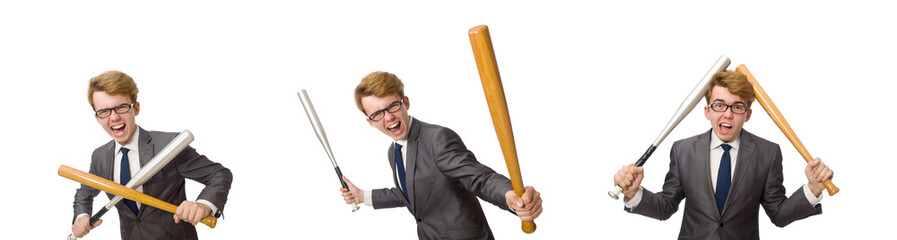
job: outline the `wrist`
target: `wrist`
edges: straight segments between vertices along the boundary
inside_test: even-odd
[[[807,184],[809,188],[813,195],[819,197],[822,192],[823,188],[824,190],[824,186],[821,182],[817,182],[815,183],[810,182]]]

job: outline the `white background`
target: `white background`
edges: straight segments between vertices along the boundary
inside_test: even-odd
[[[601,239],[632,236],[636,239],[670,239],[678,235],[682,214],[660,221],[624,212],[622,203],[606,197],[617,168],[636,160],[655,138],[687,94],[721,54],[749,67],[810,151],[833,168],[841,194],[823,199],[824,213],[778,229],[759,212],[762,239],[810,238],[835,239],[870,237],[890,232],[885,219],[897,214],[889,205],[894,196],[889,176],[895,165],[892,151],[894,105],[885,94],[893,93],[895,44],[893,7],[856,1],[846,5],[810,1],[795,3],[642,2],[608,3],[563,2],[535,3],[461,1],[450,3],[392,2],[382,3],[335,1],[313,4],[284,1],[236,1],[125,3],[118,1],[33,1],[0,4],[0,110],[0,149],[3,216],[0,225],[5,236],[12,239],[61,239],[70,232],[72,196],[78,184],[55,174],[60,163],[87,171],[92,150],[111,139],[95,122],[86,98],[87,81],[105,70],[122,70],[137,80],[142,110],[136,120],[145,129],[177,132],[189,128],[197,137],[191,146],[234,171],[234,181],[225,212],[216,229],[197,226],[201,239],[352,239],[362,237],[415,239],[415,222],[404,208],[351,212],[339,196],[337,179],[298,101],[297,90],[308,89],[343,172],[364,189],[393,185],[386,155],[389,139],[368,125],[355,107],[352,90],[364,75],[377,69],[396,73],[405,83],[413,117],[455,129],[482,163],[506,174],[466,32],[480,23],[490,27],[510,109],[525,184],[537,187],[545,201],[536,234],[522,234],[517,218],[484,202],[490,225],[498,239]],[[803,160],[760,106],[756,105],[746,129],[782,145],[785,182],[789,194],[805,183]],[[670,135],[646,164],[645,188],[661,190],[671,142],[707,131],[708,122],[697,107]],[[117,213],[109,213],[103,226],[91,232],[87,239],[118,239]],[[187,186],[190,199],[197,195],[201,186],[192,182]],[[101,195],[95,202],[95,209],[109,201]]]

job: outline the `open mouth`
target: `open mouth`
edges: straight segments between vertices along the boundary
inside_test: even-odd
[[[120,135],[124,133],[126,124],[122,123],[124,124],[122,124],[115,126],[111,126],[110,128],[114,134],[119,135]]]
[[[731,131],[732,129],[732,125],[728,123],[723,123],[719,124],[720,133],[725,134]]]
[[[396,122],[396,123],[392,125],[387,127],[387,130],[392,133],[395,134],[400,132],[401,130],[401,122]]]

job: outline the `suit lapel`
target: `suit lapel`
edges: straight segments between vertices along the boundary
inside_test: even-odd
[[[144,166],[152,159],[154,151],[154,144],[152,143],[152,139],[148,131],[144,130],[145,129],[139,128],[140,134],[138,141],[138,146],[140,153],[139,157],[139,161],[141,168]]]
[[[409,200],[412,213],[415,211],[415,187],[414,182],[416,170],[416,160],[419,143],[418,139],[420,131],[420,125],[423,123],[413,118],[409,134],[406,152],[406,183]]]
[[[115,159],[114,156],[115,150],[115,146],[114,139],[107,144],[103,147],[104,151],[100,156],[104,156],[101,165],[103,167],[102,171],[98,173],[102,177],[111,181],[114,181],[114,163]]]
[[[139,127],[140,135],[138,140],[139,156],[139,161],[141,168],[147,164],[152,158],[155,150],[152,142],[152,138],[149,132]],[[143,184],[143,193],[152,196],[151,191],[152,193],[150,184]],[[139,209],[139,213],[142,214],[147,210],[146,204],[141,204]]]
[[[754,140],[751,134],[744,130],[742,132],[739,136],[740,140],[737,159],[735,167],[735,171],[732,178],[732,183],[726,203],[724,207],[724,212],[732,202],[731,200],[737,199],[738,190],[746,173],[747,168],[751,165],[752,156],[754,152],[755,148]]]
[[[104,145],[103,149],[101,163],[102,168],[98,174],[100,174],[100,177],[107,179],[114,182],[115,156],[115,140],[111,140],[108,144]],[[122,207],[127,208],[123,202],[119,202],[115,207]],[[111,193],[106,193],[110,199],[114,197]],[[119,211],[120,214],[125,211]],[[131,216],[134,216],[133,213],[130,213]]]
[[[709,203],[712,203],[712,212],[716,212],[720,216],[715,204],[716,203],[715,192],[712,184],[710,164],[709,154],[710,152],[710,141],[712,130],[710,130],[699,137],[694,146],[694,150],[700,177],[701,181],[700,183],[701,187],[706,189],[703,191],[699,191],[706,193],[702,198],[706,198]]]

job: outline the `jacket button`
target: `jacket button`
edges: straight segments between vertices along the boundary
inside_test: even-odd
[[[416,218],[417,223],[418,222],[422,222],[422,219],[418,218]]]
[[[724,227],[724,223],[719,223],[719,227]]]

